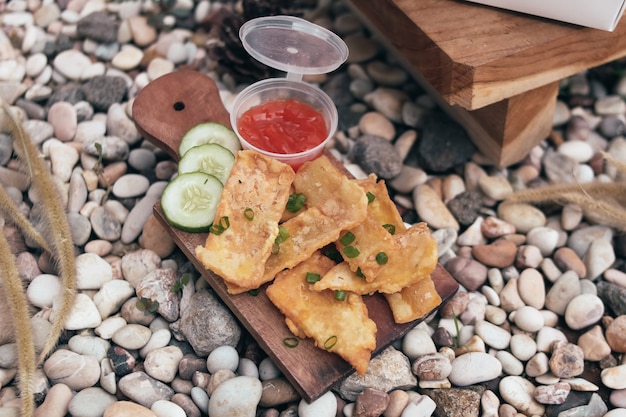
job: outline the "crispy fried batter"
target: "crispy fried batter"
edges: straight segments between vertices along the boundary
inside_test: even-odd
[[[220,275],[229,284],[229,291],[240,292],[259,287],[263,282],[265,263],[271,252],[274,241],[278,233],[278,224],[289,196],[290,187],[295,177],[293,169],[287,165],[252,151],[239,151],[229,177],[225,184],[224,190],[216,214],[216,222],[227,216],[230,226],[220,235],[209,233],[204,247],[196,247],[196,255],[205,267]],[[249,221],[244,212],[250,208],[253,213],[253,219]]]
[[[281,224],[290,236],[280,245],[278,252],[270,256],[266,263],[264,281],[268,282],[272,280],[276,274],[284,269],[292,267],[305,260],[318,249],[336,240],[342,230],[356,226],[365,219],[367,211],[367,198],[363,189],[357,184],[346,177],[324,156],[303,165],[299,170],[294,181],[295,192],[305,194],[307,210]]]
[[[351,291],[361,294],[369,294],[373,292],[394,293],[429,276],[436,266],[438,258],[436,244],[425,223],[419,223],[405,231],[395,234],[388,249],[388,262],[380,270],[377,276],[373,281],[369,282],[361,278],[349,268],[340,264],[333,268],[314,285],[315,290],[331,289]]]
[[[365,191],[368,197],[367,217],[362,223],[349,230],[349,234],[354,235],[354,240],[350,242],[345,241],[346,233],[336,242],[337,249],[342,252],[346,245],[357,249],[358,254],[352,257],[343,256],[352,271],[356,272],[369,283],[374,280],[383,266],[377,258],[377,254],[389,252],[394,244],[390,230],[402,231],[406,229],[395,205],[390,198],[384,181],[376,182],[376,177],[373,173],[366,179],[356,181]]]
[[[306,272],[312,272],[324,275],[335,263],[317,251],[310,258],[291,269],[280,272],[266,291],[269,298],[285,316],[290,329],[296,328],[297,335],[304,334],[314,340],[317,347],[337,353],[354,367],[360,375],[365,375],[372,352],[376,346],[376,325],[368,316],[367,308],[360,295],[350,293],[343,302],[334,299],[334,291],[314,291],[306,280]]]
[[[373,218],[383,225],[389,224],[395,226],[397,231],[405,230],[406,228],[394,202],[391,200],[384,180],[377,180],[375,174],[371,174],[368,178],[360,180],[356,180],[358,184],[362,186],[366,192],[370,193],[375,197],[368,206],[368,216]]]
[[[441,304],[442,300],[435,287],[433,281],[429,276],[414,284],[404,288],[399,292],[391,294],[384,294],[389,305],[396,323],[407,323],[421,318]]]

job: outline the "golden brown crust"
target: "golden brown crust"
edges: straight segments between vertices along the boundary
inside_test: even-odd
[[[306,280],[306,272],[313,272],[322,275],[335,264],[317,251],[309,259],[293,268],[279,273],[274,281],[267,289],[268,297],[286,317],[291,324],[290,328],[295,328],[298,336],[303,334],[313,339],[317,347],[336,353],[350,363],[360,375],[365,375],[372,353],[376,346],[376,325],[368,316],[367,308],[360,295],[349,293],[344,301],[334,299],[334,291],[315,291]]]
[[[224,191],[214,221],[218,224],[223,216],[228,218],[229,226],[222,234],[209,233],[205,246],[196,248],[196,255],[205,267],[220,275],[223,279],[244,291],[249,289],[258,288],[263,282],[265,263],[271,252],[274,241],[278,233],[278,224],[289,196],[291,185],[295,177],[293,169],[287,165],[255,152],[243,150],[237,153],[235,163],[228,179],[225,184]],[[249,209],[253,215],[252,221],[244,213]]]

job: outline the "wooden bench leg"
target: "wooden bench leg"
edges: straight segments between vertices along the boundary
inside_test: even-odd
[[[468,111],[455,106],[448,109],[452,116],[464,126],[476,146],[484,154],[498,167],[504,167],[520,161],[525,157],[532,148],[548,137],[552,127],[555,106],[559,82],[549,84],[473,111]]]

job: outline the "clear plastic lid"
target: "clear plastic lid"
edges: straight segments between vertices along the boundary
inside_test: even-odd
[[[252,57],[269,66],[287,73],[287,78],[293,80],[301,80],[303,74],[322,74],[330,72],[339,67],[348,58],[348,48],[344,41],[334,33],[320,26],[300,18],[292,16],[272,16],[256,18],[248,21],[242,25],[239,34],[245,49]]]

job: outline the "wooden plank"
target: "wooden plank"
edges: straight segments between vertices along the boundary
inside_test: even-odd
[[[353,4],[425,78],[444,98],[449,104],[457,104],[468,110],[474,110],[546,85],[586,69],[626,56],[626,23],[619,24],[614,33],[558,22],[458,0],[350,0]]]
[[[265,295],[264,287],[256,297],[246,293],[233,296],[228,294],[224,282],[220,277],[203,267],[195,255],[195,248],[199,245],[204,245],[207,234],[187,233],[171,227],[165,219],[158,203],[153,207],[156,218],[163,224],[180,248],[227,306],[303,397],[308,401],[314,400],[330,389],[333,385],[353,372],[353,368],[337,355],[315,347],[311,339],[302,340],[296,348],[288,348],[283,343],[284,338],[292,336],[285,324],[284,317]],[[205,121],[217,121],[230,126],[228,114],[224,108],[215,85],[209,77],[195,72],[177,72],[159,78],[144,88],[135,100],[133,107],[133,116],[138,128],[144,137],[177,159],[178,144],[183,134],[197,123]],[[395,325],[389,306],[381,294],[365,298],[370,317],[378,325],[376,354],[405,334],[424,318],[402,325]],[[450,298],[458,289],[458,284],[443,267],[438,265],[432,276],[436,289],[444,301]],[[327,151],[327,156],[346,174],[345,168]]]
[[[559,82],[549,84],[473,111],[467,111],[457,106],[450,106],[449,113],[465,127],[474,144],[486,156],[499,168],[505,167],[520,161],[525,157],[532,148],[548,137],[552,127],[554,110],[556,103]]]
[[[283,339],[293,336],[285,324],[284,317],[265,295],[265,285],[256,297],[246,293],[235,295],[228,294],[224,282],[221,278],[205,268],[195,256],[195,248],[199,245],[203,245],[207,235],[187,233],[171,227],[165,219],[158,203],[155,207],[155,215],[168,231],[176,243],[217,294],[303,397],[309,402],[317,398],[355,370],[336,354],[315,347],[312,339],[301,340],[296,349],[284,346]],[[402,336],[426,317],[401,325],[395,324],[389,306],[382,295],[376,294],[364,298],[370,318],[377,324],[376,340],[377,344],[374,354],[378,353]],[[458,284],[442,266],[438,265],[432,276],[437,291],[445,302],[458,290]]]

